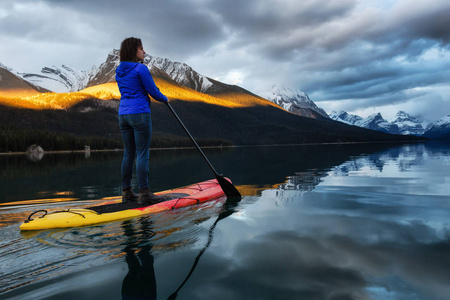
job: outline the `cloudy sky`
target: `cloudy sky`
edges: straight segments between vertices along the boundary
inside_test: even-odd
[[[341,109],[364,117],[379,111],[386,118],[392,118],[399,109],[412,114],[421,114],[432,122],[450,113],[450,1],[446,0],[301,0],[107,0],[0,0],[0,63],[19,72],[35,72],[45,66],[65,64],[84,71],[103,62],[111,50],[118,47],[125,37],[134,36],[142,38],[147,53],[186,63],[199,73],[230,84],[236,84],[256,93],[265,92],[274,84],[299,89],[307,93],[314,102],[328,112]]]

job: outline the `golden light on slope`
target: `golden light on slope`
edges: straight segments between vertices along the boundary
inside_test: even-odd
[[[211,96],[194,90],[184,86],[174,84],[159,78],[155,78],[155,82],[162,92],[171,99],[175,99],[187,101],[195,101],[204,102],[210,104],[233,108],[259,106],[257,105],[280,107],[267,100],[244,93],[230,93]]]
[[[78,92],[66,93],[41,93],[33,96],[23,97],[0,97],[0,104],[14,107],[40,110],[47,109],[59,109],[64,110],[84,100],[90,99],[113,100],[120,100],[120,94],[117,83],[113,82],[87,88]],[[272,106],[281,109],[280,107],[265,99],[245,93],[236,92],[211,96],[171,82],[159,78],[155,78],[155,82],[163,94],[164,94],[172,100],[193,101],[233,108],[259,106]]]
[[[13,97],[17,98],[26,97],[32,96],[40,94],[38,91],[30,89],[0,89],[0,97]]]
[[[113,99],[120,100],[121,96],[118,88],[117,83],[113,82],[109,83],[89,87],[80,91],[79,93],[87,94],[92,96],[98,99],[105,100],[109,100]]]
[[[82,101],[93,97],[92,96],[78,92],[75,93],[42,93],[34,96],[18,98],[14,97],[6,98],[0,98],[0,104],[1,104],[13,107],[33,109],[37,110],[50,109],[66,109]]]

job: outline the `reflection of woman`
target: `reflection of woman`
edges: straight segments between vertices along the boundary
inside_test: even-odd
[[[128,267],[128,272],[123,281],[122,288],[122,300],[135,299],[144,299],[153,300],[157,298],[156,281],[154,266],[154,258],[151,252],[151,245],[145,245],[140,249],[139,241],[136,241],[137,235],[137,231],[133,229],[133,224],[128,221],[123,223],[125,234],[129,239],[129,244],[125,247],[126,256],[126,260]],[[149,240],[154,233],[151,230],[151,223],[147,220],[142,220],[140,233],[142,233],[142,240]]]
[[[124,155],[122,165],[122,201],[125,202],[138,199],[138,203],[145,203],[154,204],[162,199],[150,192],[148,180],[149,168],[149,151],[152,132],[150,102],[149,95],[153,98],[161,102],[168,102],[167,97],[161,93],[156,86],[150,73],[147,67],[139,62],[144,61],[145,52],[140,39],[131,37],[124,40],[121,45],[120,54],[120,64],[116,71],[116,79],[121,94],[121,98],[119,108],[119,123],[124,143]],[[131,184],[134,159],[137,158],[136,166],[139,189],[139,195],[136,195],[132,190]]]

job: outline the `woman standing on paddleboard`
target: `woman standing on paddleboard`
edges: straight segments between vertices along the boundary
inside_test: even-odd
[[[131,37],[126,39],[121,43],[120,54],[120,64],[116,70],[116,79],[121,95],[118,120],[124,143],[124,153],[122,165],[122,202],[132,201],[138,199],[138,203],[144,203],[153,204],[159,202],[162,198],[151,193],[149,189],[148,177],[149,173],[149,153],[152,131],[150,103],[149,95],[154,99],[164,103],[168,102],[168,98],[160,92],[155,84],[147,66],[141,63],[144,59],[146,53],[143,48],[141,39]],[[133,166],[135,158],[137,160],[136,167],[139,189],[139,196],[133,192],[131,185]]]

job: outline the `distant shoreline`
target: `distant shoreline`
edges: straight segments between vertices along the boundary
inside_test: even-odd
[[[359,144],[363,144],[396,143],[402,144],[413,143],[423,143],[428,141],[426,140],[412,140],[408,141],[382,141],[360,142],[339,142],[317,143],[286,144],[271,144],[249,145],[242,145],[220,146],[201,146],[201,149],[210,149],[233,148],[256,147],[271,147],[294,146],[303,146],[326,145],[342,145]],[[43,154],[57,154],[80,153],[85,153],[108,152],[122,152],[125,150],[121,148],[117,148],[113,149],[106,149],[76,150],[68,150],[46,151],[44,150]],[[180,150],[197,149],[193,146],[191,147],[176,147],[154,148],[150,148],[151,151],[170,150]],[[25,155],[30,152],[22,151],[24,152],[0,152],[0,156],[15,155]]]

